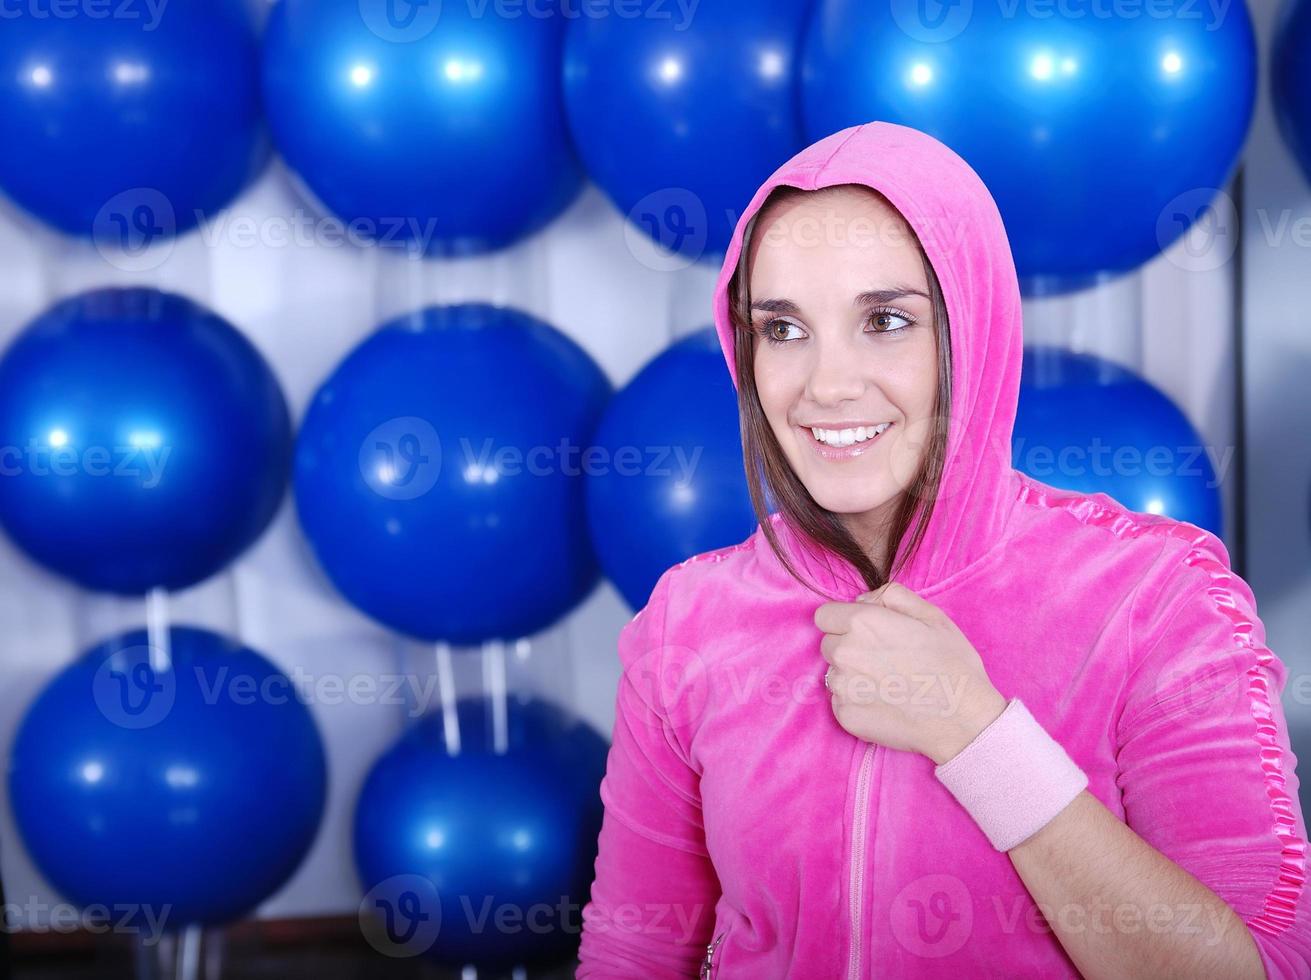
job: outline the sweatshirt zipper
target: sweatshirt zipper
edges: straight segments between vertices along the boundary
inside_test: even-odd
[[[850,917],[852,937],[847,975],[848,980],[859,980],[862,948],[862,916],[866,834],[867,830],[868,784],[875,743],[867,742],[864,749],[858,776],[853,818],[854,822],[851,851],[850,888]]]
[[[719,944],[725,939],[727,929],[706,946],[706,952],[701,965],[699,974],[700,980],[709,980],[712,975],[712,963],[714,954]]]

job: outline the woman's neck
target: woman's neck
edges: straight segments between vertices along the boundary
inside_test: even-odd
[[[889,567],[889,538],[890,534],[886,519],[876,514],[863,514],[859,515],[843,515],[843,523],[873,564],[886,574]]]

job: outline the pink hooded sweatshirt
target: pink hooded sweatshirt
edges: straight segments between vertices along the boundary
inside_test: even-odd
[[[896,580],[944,610],[978,650],[993,686],[1006,698],[1017,697],[1090,777],[1088,791],[1137,834],[1220,896],[1248,926],[1271,978],[1311,977],[1311,914],[1306,831],[1281,699],[1288,668],[1267,646],[1251,589],[1232,569],[1224,543],[1198,526],[1124,508],[1107,495],[1065,492],[1027,477],[1010,466],[1022,357],[1021,299],[1008,239],[994,200],[972,168],[941,143],[914,129],[878,122],[842,130],[807,147],[773,174],[746,206],[727,253],[714,298],[715,321],[730,373],[735,369],[727,290],[748,223],[773,187],[861,183],[882,192],[915,230],[940,280],[950,321],[954,399],[943,488],[921,549]],[[666,571],[618,640],[623,671],[602,797],[606,808],[590,902],[585,906],[577,977],[673,978],[1078,977],[1077,971],[1012,865],[936,778],[931,758],[855,738],[838,725],[821,682],[826,664],[812,614],[823,600],[789,576],[758,529],[740,544],[697,555]],[[867,589],[852,564],[810,542],[776,514],[770,516],[800,571],[828,596],[850,602]],[[1123,924],[1108,912],[1087,927]]]

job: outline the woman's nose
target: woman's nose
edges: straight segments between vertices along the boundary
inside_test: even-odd
[[[861,396],[864,386],[859,353],[846,345],[832,341],[817,344],[808,382],[807,393],[810,400],[819,405],[832,405]]]

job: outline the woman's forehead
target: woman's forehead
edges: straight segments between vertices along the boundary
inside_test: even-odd
[[[863,185],[842,184],[811,190],[801,190],[786,186],[780,188],[781,193],[770,197],[761,208],[754,223],[756,230],[753,240],[771,225],[778,223],[789,224],[821,222],[836,226],[877,223],[900,227],[909,233],[909,226],[899,211],[878,191]]]
[[[802,292],[819,288],[831,291],[836,285],[853,295],[870,290],[901,286],[927,291],[927,279],[919,244],[903,218],[893,209],[872,197],[855,201],[848,195],[853,207],[836,200],[809,202],[790,200],[779,205],[774,213],[765,215],[753,233],[747,265],[753,294],[764,287]]]
[[[790,195],[780,200],[771,200],[763,206],[752,225],[747,262],[753,269],[762,259],[794,262],[808,253],[818,256],[816,261],[835,261],[841,252],[858,253],[854,258],[872,255],[887,261],[899,252],[907,253],[907,257],[917,259],[920,251],[916,236],[902,215],[880,195],[868,188],[840,186]]]

